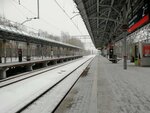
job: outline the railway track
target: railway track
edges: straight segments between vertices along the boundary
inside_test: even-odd
[[[59,89],[64,89],[61,84],[66,84],[68,80],[69,81],[72,81],[70,85],[65,85],[69,88],[66,89],[66,91],[62,91],[63,93],[63,97],[62,94],[60,99],[55,99],[57,100],[56,104],[48,111],[54,112],[57,108],[61,101],[62,101],[69,91],[73,86],[77,80],[78,80],[79,76],[91,61],[92,61],[93,57],[88,57],[90,58],[80,59],[80,60],[75,62],[71,64],[69,64],[70,66],[69,66],[66,64],[68,66],[68,72],[64,70],[61,70],[61,74],[60,76],[58,72],[57,74],[59,75],[55,75],[53,76],[57,76],[60,78],[57,80],[55,80],[56,78],[51,82],[53,83],[48,82],[50,83],[40,84],[44,86],[41,86],[43,88],[37,87],[41,85],[38,84],[35,88],[33,88],[35,91],[33,93],[31,87],[30,91],[24,93],[29,93],[31,91],[32,94],[30,94],[31,96],[23,101],[21,101],[22,97],[18,98],[19,102],[16,100],[12,99],[10,100],[10,104],[7,103],[0,107],[0,111],[1,111],[4,113],[16,113],[25,112],[29,113],[31,111],[25,111],[29,109],[26,108],[30,108],[32,105],[36,105],[34,103],[41,99],[42,98],[50,92],[54,92],[49,94],[52,94],[50,95],[57,96],[53,94],[57,93],[55,91],[55,90],[59,91]],[[14,83],[5,87],[1,88],[3,92],[3,89],[8,91],[10,86],[11,88],[12,91],[12,87],[15,88],[19,86],[21,85],[19,84],[23,84],[23,85],[27,84],[29,85],[29,79],[26,79],[22,81]],[[44,78],[45,77],[43,76],[48,76],[46,74],[41,77],[34,76],[38,79],[42,81],[42,77],[43,77],[45,82],[46,79],[46,81],[50,79],[51,77],[49,76]],[[0,101],[4,100],[3,99],[0,94]],[[50,73],[54,74],[56,72],[54,71]],[[9,98],[14,97],[11,94]],[[65,66],[62,68],[61,66],[60,69],[63,69]],[[71,65],[72,67],[69,70],[69,68]],[[40,88],[36,90],[34,89],[36,89],[36,88]],[[29,78],[32,79],[35,77],[31,77],[33,78]],[[74,77],[75,77],[75,79],[71,78]],[[16,90],[16,92],[20,92],[18,91]],[[15,104],[14,106],[14,102],[16,102]],[[70,76],[73,75],[74,73],[74,76]],[[49,71],[45,72],[46,73]],[[36,83],[36,78],[35,81]],[[0,92],[1,94],[1,89]],[[25,87],[24,89],[26,89]],[[24,96],[26,97],[28,96]],[[9,105],[9,109],[8,107]],[[32,80],[30,81],[31,82]],[[18,94],[19,96],[19,93]],[[29,96],[28,94],[27,95]]]
[[[58,64],[54,66],[49,67],[49,66],[45,68],[38,69],[33,71],[27,72],[14,76],[1,80],[0,81],[0,88],[2,88],[15,83],[29,78],[40,75],[42,73],[47,72],[54,69],[67,65],[71,63],[80,60],[78,59],[71,61],[61,64]]]

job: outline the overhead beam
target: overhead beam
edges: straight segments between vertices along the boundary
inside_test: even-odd
[[[104,9],[100,11],[99,9],[99,14],[96,12],[92,14],[91,14],[87,16],[91,18],[92,17],[96,17],[94,16],[98,17],[106,16],[105,13],[110,10],[107,9],[109,8],[105,9]],[[97,16],[97,15],[98,15],[99,16]]]
[[[102,33],[110,35],[110,34],[113,35],[115,34],[110,32],[104,31],[99,31],[99,33]],[[92,31],[95,32],[97,32],[97,30]]]
[[[116,23],[123,24],[121,22],[111,18],[106,17],[102,17],[98,16],[100,17],[89,17],[89,19],[100,19],[108,21],[106,22],[111,21]]]
[[[93,4],[89,7],[84,10],[89,10],[96,7],[97,4],[95,4],[97,3]]]
[[[105,26],[104,31],[106,31],[107,25],[109,21],[110,16],[112,9],[110,8],[107,19]],[[111,8],[113,6],[114,2],[114,0],[111,0]],[[104,38],[104,33],[103,36]],[[116,20],[115,19],[115,21],[116,21]]]
[[[100,17],[99,16],[99,4],[100,0],[97,0],[97,17]],[[97,18],[97,30],[99,27],[99,19]],[[97,31],[97,36],[99,32],[100,31]]]
[[[112,6],[108,5],[104,5],[100,4],[99,6],[104,7],[112,8],[118,15],[119,13],[120,18],[122,18],[121,14],[117,9]]]

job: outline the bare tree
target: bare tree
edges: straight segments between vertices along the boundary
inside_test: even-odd
[[[73,45],[78,46],[82,48],[84,48],[84,44],[82,43],[80,39],[74,38],[73,38],[68,34],[70,33],[65,32],[61,32],[61,41],[65,43],[67,43]]]
[[[83,42],[80,41],[82,40],[75,38],[69,38],[71,39],[67,40],[67,43],[74,45],[79,47],[84,48],[84,46]]]
[[[67,43],[67,40],[71,39],[70,38],[70,36],[68,32],[61,32],[61,41],[65,43]]]

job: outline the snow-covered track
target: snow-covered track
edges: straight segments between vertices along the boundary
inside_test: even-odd
[[[49,112],[53,112],[57,107],[62,100],[69,91],[71,87],[72,87],[79,77],[84,70],[92,60],[94,56],[90,56],[81,59],[77,61],[61,67],[55,69],[41,74],[41,76],[36,76],[13,84],[2,88],[0,90],[0,102],[2,102],[0,107],[0,111],[4,113],[16,113],[25,112],[30,113],[30,107],[34,106],[33,107],[32,110],[38,110],[37,109],[33,109],[35,106],[33,105],[37,105],[39,104],[34,104],[37,102],[49,94],[50,94],[51,100],[51,104],[45,104],[50,106],[50,109],[48,109],[48,113]],[[61,92],[57,92],[60,90],[61,90]],[[47,110],[47,109],[44,108],[44,110]],[[34,111],[32,113],[34,112],[35,113]]]
[[[35,70],[27,72],[20,74],[10,77],[6,78],[7,79],[0,80],[0,88],[2,88],[15,83],[18,82],[19,82],[26,79],[39,75],[42,73],[55,69],[66,65],[68,64],[76,61],[80,59],[75,59],[77,60],[70,61],[62,64],[58,64],[50,67],[51,66],[48,67]]]

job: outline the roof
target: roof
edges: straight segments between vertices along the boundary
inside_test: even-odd
[[[74,0],[74,2],[75,2],[83,20],[87,28],[93,42],[96,48],[100,48],[104,46],[109,43],[110,40],[113,41],[119,40],[122,37],[119,37],[123,32],[121,28],[123,24],[124,25],[128,23],[126,22],[130,19],[129,17],[131,13],[131,10],[133,13],[133,7],[135,10],[143,0],[103,0]],[[136,5],[137,7],[135,7]],[[132,6],[132,9],[131,7]]]
[[[34,34],[32,35],[28,33],[21,30],[19,30],[15,28],[2,25],[0,25],[0,38],[2,39],[11,40],[20,41],[32,43],[45,44],[55,46],[59,46],[72,48],[77,49],[83,49],[81,48],[80,47],[65,43],[64,43],[57,41],[47,38],[35,35]]]

